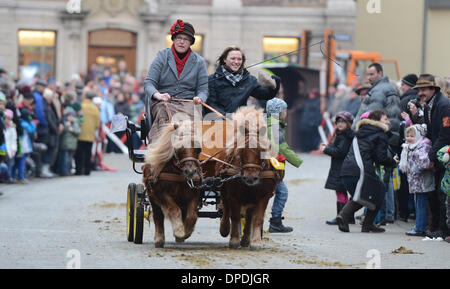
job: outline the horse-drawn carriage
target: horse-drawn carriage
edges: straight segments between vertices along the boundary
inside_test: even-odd
[[[235,113],[232,120],[211,122],[203,121],[184,121],[176,123],[171,122],[163,127],[157,140],[148,146],[146,150],[135,150],[132,145],[131,135],[140,131],[141,138],[145,143],[149,127],[145,117],[138,126],[124,118],[122,126],[126,133],[129,156],[135,172],[143,174],[143,184],[129,183],[127,194],[127,240],[141,245],[143,238],[144,220],[149,221],[152,214],[155,225],[155,247],[163,247],[165,242],[164,231],[164,217],[168,217],[172,224],[173,234],[177,242],[182,242],[192,234],[198,217],[221,218],[219,233],[224,237],[230,235],[229,248],[248,247],[258,249],[262,247],[261,236],[264,214],[269,200],[273,195],[276,187],[285,174],[274,157],[266,132],[266,124],[262,111],[251,107],[244,107]],[[245,221],[242,240],[240,237],[241,228],[241,219]],[[136,163],[142,163],[142,171],[136,170]],[[207,205],[215,205],[214,209],[204,209]]]

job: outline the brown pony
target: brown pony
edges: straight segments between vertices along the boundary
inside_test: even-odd
[[[147,189],[148,195],[153,211],[153,218],[155,225],[155,237],[154,235],[155,247],[163,248],[165,242],[164,229],[164,217],[168,217],[171,222],[173,230],[173,234],[177,242],[182,242],[189,237],[192,233],[197,220],[197,208],[199,197],[199,192],[188,184],[189,181],[192,185],[201,181],[202,177],[200,165],[198,160],[201,149],[193,135],[193,123],[190,121],[186,121],[179,124],[169,124],[161,129],[160,135],[156,141],[149,145],[145,159],[145,163],[142,168],[143,172],[143,182]]]
[[[240,173],[240,178],[233,179],[225,183],[221,189],[221,194],[223,206],[223,214],[220,225],[220,233],[224,238],[230,234],[229,248],[249,247],[253,250],[262,249],[261,235],[265,211],[269,200],[274,194],[276,187],[283,177],[283,171],[277,171],[271,165],[267,157],[274,154],[270,149],[270,142],[266,135],[267,125],[263,115],[263,110],[257,110],[253,107],[242,107],[233,115],[234,129],[233,133],[235,137],[226,135],[228,140],[225,161],[233,166],[221,164],[216,164],[216,174],[227,177]],[[241,241],[239,225],[242,214],[245,218],[245,226]],[[231,235],[230,232],[230,219],[231,221]]]

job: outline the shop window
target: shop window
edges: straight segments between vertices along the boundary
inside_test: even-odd
[[[34,74],[38,73],[43,77],[55,77],[56,39],[56,31],[20,30],[19,30],[18,33],[19,55],[18,63],[21,74],[32,72]]]
[[[264,60],[268,60],[270,59],[286,53],[293,52],[292,54],[286,55],[269,61],[269,63],[299,63],[299,59],[298,55],[295,51],[299,50],[300,39],[295,37],[263,37],[263,46]]]
[[[203,36],[201,35],[195,34],[195,42],[191,47],[191,49],[197,53],[202,56],[203,54]],[[167,34],[166,37],[166,45],[168,48],[171,47],[173,42],[171,38],[171,34]]]

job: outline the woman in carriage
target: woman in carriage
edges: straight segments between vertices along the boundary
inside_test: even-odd
[[[201,115],[201,107],[193,106],[206,101],[208,94],[208,76],[206,66],[204,59],[189,47],[195,43],[195,32],[194,28],[191,24],[178,19],[172,26],[170,30],[171,36],[173,43],[172,47],[163,49],[158,52],[148,71],[144,84],[146,95],[145,107],[147,116],[153,123],[149,135],[149,141],[153,142],[158,135],[158,132],[165,123],[170,120],[176,112],[183,112],[192,119],[194,115],[194,109],[199,109],[199,115]]]
[[[251,75],[244,66],[246,58],[242,50],[239,47],[231,46],[225,49],[217,60],[218,66],[215,72],[209,76],[209,85],[208,89],[209,93],[206,103],[224,115],[228,113],[232,113],[236,112],[238,108],[247,104],[247,100],[252,96],[260,101],[264,102],[262,106],[265,110],[265,101],[274,98],[277,94],[280,87],[280,78],[276,76],[272,76],[272,80],[261,73],[257,78]],[[203,113],[209,113],[206,108]]]

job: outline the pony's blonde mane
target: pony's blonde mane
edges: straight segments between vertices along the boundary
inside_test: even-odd
[[[267,132],[267,125],[266,121],[264,117],[264,109],[257,109],[253,106],[242,106],[234,113],[232,119],[234,128],[233,131],[234,137],[230,135],[227,135],[227,155],[236,154],[240,148],[238,147],[239,141],[245,138],[245,147],[249,146],[249,135],[250,130],[248,120],[256,121],[255,122],[257,125],[257,131],[255,136],[258,143],[257,144],[261,149],[266,150],[270,150],[270,143],[266,133],[264,136],[260,136],[261,128],[265,127]],[[245,132],[243,133],[239,127],[239,126],[243,124],[245,125]]]
[[[171,123],[160,130],[160,133],[158,138],[155,142],[148,145],[147,152],[145,156],[145,163],[150,165],[150,174],[152,178],[157,177],[166,163],[174,156],[174,149],[172,143],[172,137],[177,127],[176,125]]]
[[[161,129],[157,140],[149,145],[147,151],[145,158],[145,163],[150,165],[150,174],[152,178],[156,178],[159,174],[167,162],[170,161],[175,154],[175,150],[184,147],[185,143],[183,137],[188,136],[188,140],[192,139],[194,131],[193,130],[193,122],[189,120],[177,123],[171,123]]]

